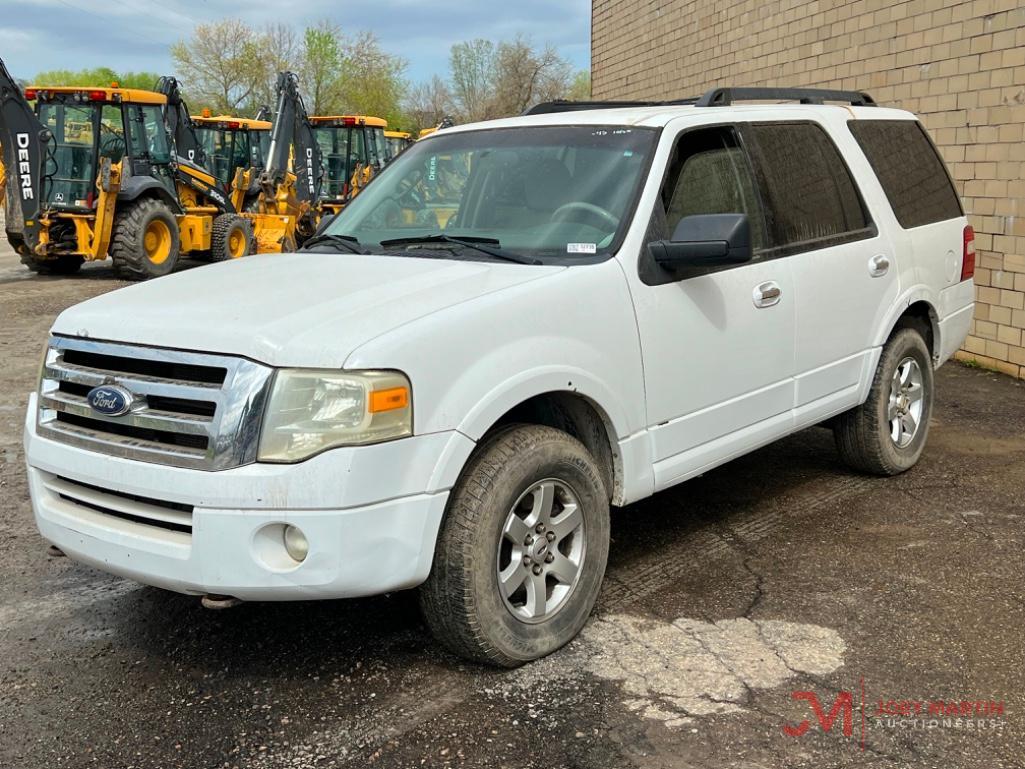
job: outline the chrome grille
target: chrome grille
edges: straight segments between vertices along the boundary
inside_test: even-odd
[[[39,393],[38,432],[42,436],[95,451],[136,460],[206,470],[226,469],[255,461],[260,422],[272,372],[270,368],[242,358],[128,345],[54,336],[47,352]],[[117,383],[135,396],[131,410],[122,416],[107,416],[92,409],[86,398],[90,388]]]

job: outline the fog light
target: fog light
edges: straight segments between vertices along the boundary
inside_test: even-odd
[[[304,561],[308,554],[309,550],[309,545],[306,537],[300,529],[291,525],[284,526],[283,539],[285,548],[289,556],[296,561],[300,562]]]

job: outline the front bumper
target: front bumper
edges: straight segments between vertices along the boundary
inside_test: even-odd
[[[246,600],[289,600],[362,596],[412,587],[426,579],[432,563],[436,538],[447,500],[451,473],[437,470],[445,460],[468,454],[473,442],[457,432],[437,433],[370,446],[336,449],[295,465],[254,464],[220,472],[186,469],[110,457],[43,438],[35,433],[36,397],[31,396],[26,417],[25,446],[30,492],[37,526],[44,537],[75,559],[129,579],[183,593],[231,595]],[[302,563],[293,562],[282,550],[279,533],[284,523],[300,527],[309,541],[310,553]],[[168,523],[155,522],[151,516],[164,517]]]

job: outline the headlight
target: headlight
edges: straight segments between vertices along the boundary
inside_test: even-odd
[[[375,443],[411,435],[412,423],[412,401],[409,381],[402,373],[388,371],[343,372],[314,369],[284,369],[277,372],[263,422],[258,459],[265,462],[297,462],[332,447]]]

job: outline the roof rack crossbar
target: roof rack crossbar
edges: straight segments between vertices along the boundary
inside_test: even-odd
[[[528,108],[521,114],[525,115],[536,115],[576,111],[639,107],[666,106],[694,105],[698,100],[697,96],[675,100],[662,101],[607,100],[587,101],[557,100],[539,103]]]
[[[695,103],[696,107],[728,106],[737,101],[770,100],[796,100],[803,104],[822,104],[828,101],[848,103],[852,106],[877,106],[875,101],[866,92],[807,88],[751,87],[728,87],[709,89]]]
[[[813,104],[820,105],[826,102],[840,102],[856,106],[877,106],[876,102],[866,92],[808,88],[761,87],[724,87],[710,89],[701,96],[664,101],[626,100],[602,100],[584,101],[556,100],[533,105],[524,111],[522,115],[534,115],[578,111],[638,107],[652,107],[692,105],[698,107],[728,106],[738,101],[777,100],[797,101],[803,104]]]

